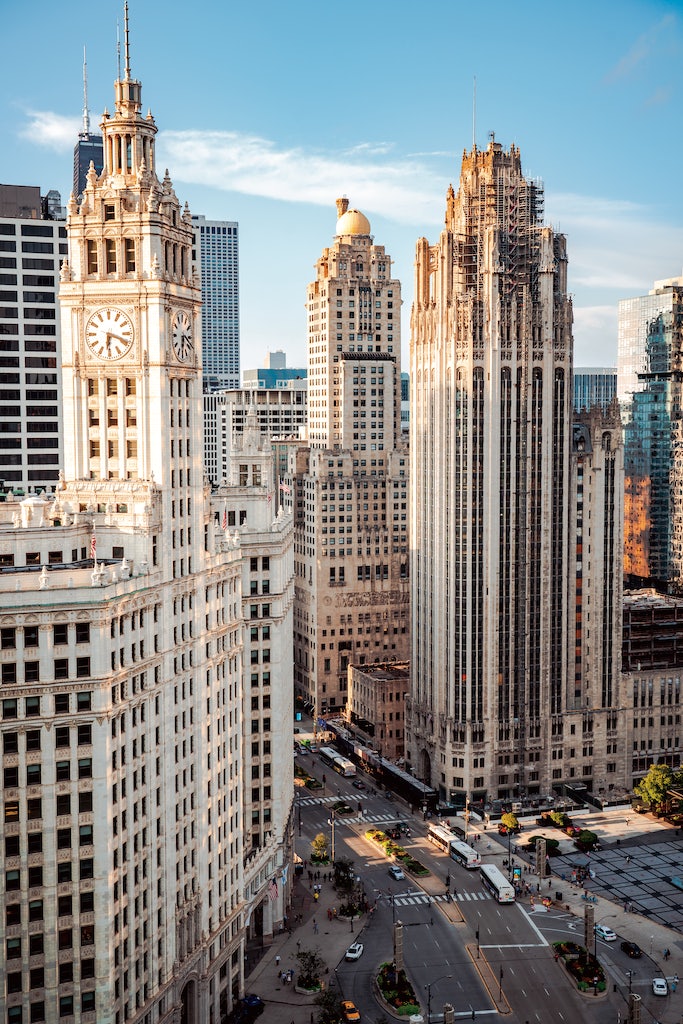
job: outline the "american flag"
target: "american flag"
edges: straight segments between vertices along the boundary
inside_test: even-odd
[[[90,548],[90,557],[95,559],[96,555],[96,537],[94,533],[91,537]]]
[[[269,898],[273,901],[277,898],[278,894],[278,888],[277,881],[274,875],[269,883],[268,890]]]
[[[291,494],[291,487],[285,483],[284,482],[280,482],[280,488],[283,492],[287,494]]]
[[[228,523],[227,508],[227,504],[224,508],[221,523],[222,529],[225,531],[227,528]]]

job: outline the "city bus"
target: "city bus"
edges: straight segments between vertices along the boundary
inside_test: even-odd
[[[450,854],[450,846],[453,836],[449,829],[436,824],[430,824],[428,829],[427,838],[431,842],[445,853]]]
[[[514,887],[497,867],[491,864],[482,864],[480,868],[480,876],[483,883],[495,897],[499,903],[510,903],[515,901],[515,894]]]
[[[450,857],[470,871],[479,868],[481,864],[481,858],[477,851],[466,843],[456,839],[451,839],[450,846]]]
[[[355,765],[349,760],[337,752],[334,748],[328,747],[321,747],[318,753],[322,760],[340,774],[347,777],[355,776],[357,774]]]

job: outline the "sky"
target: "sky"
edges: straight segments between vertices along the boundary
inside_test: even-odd
[[[491,131],[503,146],[519,145],[525,174],[544,182],[546,222],[568,236],[569,288],[574,300],[574,365],[615,365],[618,299],[646,293],[657,280],[683,275],[683,0],[666,3],[649,0],[573,0],[572,4],[495,0],[481,6],[459,0],[346,2],[238,3],[129,0],[131,68],[157,124],[157,172],[168,168],[177,194],[197,215],[240,222],[241,369],[262,366],[268,351],[285,350],[288,366],[306,366],[306,286],[314,277],[314,263],[334,236],[337,197],[344,195],[370,219],[375,243],[383,245],[403,286],[402,361],[407,370],[415,243],[422,236],[436,243],[442,225],[448,184],[457,185],[463,151],[487,145]],[[3,41],[3,87],[0,102],[0,182],[59,189],[65,203],[71,190],[73,145],[83,122],[83,52],[86,47],[91,128],[96,131],[104,108],[113,109],[117,30],[123,23],[123,0],[84,4],[69,0],[0,0]]]

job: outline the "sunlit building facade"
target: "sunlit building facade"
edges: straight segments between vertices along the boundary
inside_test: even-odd
[[[486,149],[464,153],[458,191],[448,190],[444,228],[436,245],[420,238],[417,245],[415,295],[411,326],[411,496],[412,652],[407,753],[415,773],[448,801],[533,798],[576,776],[591,784],[608,773],[594,759],[601,749],[596,739],[619,699],[620,610],[612,592],[619,594],[621,466],[619,420],[595,418],[576,435],[572,421],[572,311],[567,289],[566,239],[543,224],[543,186],[523,176],[519,151],[513,146],[507,152],[493,138]],[[608,647],[601,650],[575,625],[580,611],[594,638],[597,618]],[[606,787],[624,784],[623,760],[615,756]],[[600,540],[587,544],[588,527]]]

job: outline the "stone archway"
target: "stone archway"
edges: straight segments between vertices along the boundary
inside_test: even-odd
[[[181,1001],[180,1024],[199,1024],[198,1005],[197,1006],[198,999],[197,986],[195,980],[190,980],[184,987],[181,994]]]
[[[430,754],[425,747],[420,751],[419,758],[419,767],[418,776],[426,785],[431,786],[432,784],[432,767]]]

